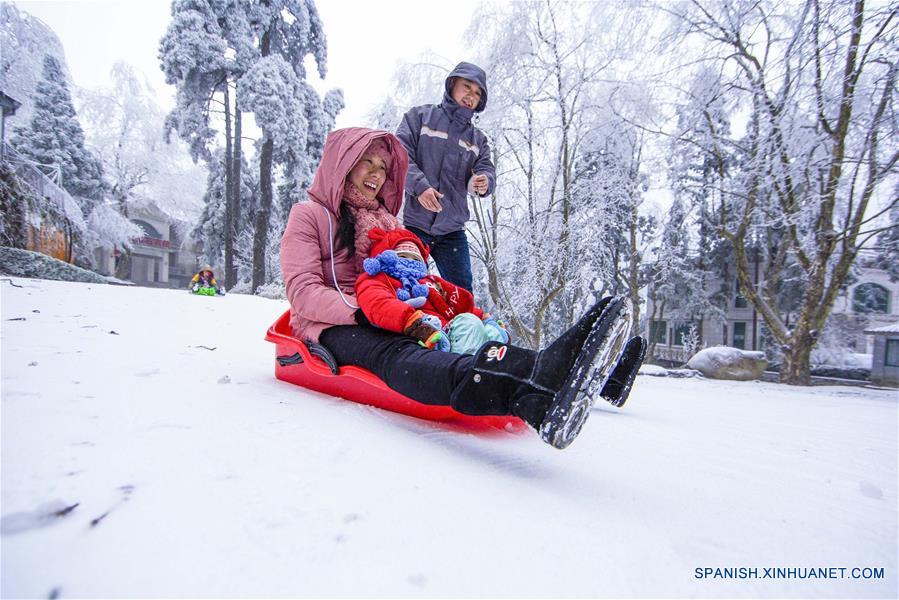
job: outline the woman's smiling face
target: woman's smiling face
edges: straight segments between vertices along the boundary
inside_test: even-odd
[[[359,191],[369,200],[374,200],[386,180],[387,174],[386,164],[382,158],[373,153],[366,151],[360,159],[351,170],[347,178],[354,186]]]

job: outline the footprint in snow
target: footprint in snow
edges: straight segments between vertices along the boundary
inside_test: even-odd
[[[148,377],[159,374],[160,370],[158,369],[148,369],[150,370],[139,371],[135,373],[135,376],[140,377]]]
[[[869,498],[877,500],[881,499],[883,496],[883,491],[877,486],[867,481],[861,481],[859,485],[860,490],[863,495]]]
[[[229,376],[226,375],[218,379],[217,383],[222,384],[229,384],[231,381]]]

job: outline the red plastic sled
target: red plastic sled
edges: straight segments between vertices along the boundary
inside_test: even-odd
[[[443,425],[466,431],[488,433],[502,431],[516,434],[527,429],[527,425],[519,418],[512,416],[474,416],[461,414],[448,406],[436,406],[419,403],[391,389],[372,373],[359,367],[348,366],[331,368],[323,359],[311,352],[307,344],[293,336],[289,322],[290,314],[288,310],[268,329],[265,339],[276,345],[275,375],[277,379],[333,396],[426,420],[439,422]]]

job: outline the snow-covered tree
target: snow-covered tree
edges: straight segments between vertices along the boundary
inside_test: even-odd
[[[18,124],[30,122],[33,109],[32,97],[42,74],[44,57],[48,55],[56,58],[64,73],[66,83],[71,84],[71,79],[66,67],[63,47],[55,33],[45,24],[10,2],[0,2],[0,90],[22,103],[14,116],[8,116],[6,126],[8,130]]]
[[[228,167],[223,170],[225,198],[223,231],[226,284],[237,284],[236,246],[245,207],[241,206],[243,165],[241,145],[243,113],[251,113],[263,136],[258,145],[260,199],[254,215],[253,289],[266,282],[268,241],[272,230],[280,233],[287,212],[275,209],[276,221],[272,222],[276,165],[284,165],[284,180],[279,194],[285,204],[302,197],[303,187],[309,185],[326,136],[344,102],[339,91],[329,92],[323,101],[305,80],[305,58],[312,56],[322,79],[325,75],[326,47],[322,25],[313,0],[174,0],[172,9],[173,20],[160,44],[160,56],[167,81],[178,86],[177,106],[169,116],[168,125],[190,143],[195,156],[211,160],[213,144],[218,137],[216,113],[223,113],[225,151],[221,158]]]
[[[49,55],[44,57],[42,77],[35,89],[33,114],[29,125],[17,128],[10,142],[18,153],[39,166],[58,170],[61,184],[79,203],[85,216],[89,214],[95,205],[102,200],[105,190],[102,178],[102,168],[98,159],[85,148],[84,132],[79,122],[61,66],[55,58]]]
[[[619,274],[625,275],[623,286],[630,284],[631,256],[638,262],[637,252],[630,253],[630,231],[627,235],[627,251],[618,252],[622,213],[634,216],[642,191],[639,137],[609,110],[614,64],[636,27],[616,3],[563,2],[531,2],[512,5],[485,5],[473,19],[471,38],[478,44],[476,61],[489,73],[490,100],[478,123],[490,139],[499,176],[495,196],[472,202],[471,246],[476,263],[476,285],[511,325],[524,345],[539,347],[543,339],[558,333],[603,291],[612,289]],[[621,271],[616,258],[629,264]],[[442,80],[431,95],[442,90]]]
[[[184,143],[177,139],[164,140],[165,114],[155,101],[153,92],[143,76],[127,63],[119,62],[114,65],[110,74],[112,83],[110,87],[80,92],[80,113],[85,126],[87,145],[95,150],[103,166],[106,179],[110,187],[110,198],[121,216],[129,217],[133,206],[153,204],[172,219],[194,220],[200,212],[204,174],[201,168],[191,163]],[[113,244],[116,250],[124,251],[118,262],[117,273],[123,277],[128,273],[130,258],[130,244]],[[87,223],[111,223],[108,215],[101,219],[89,219]],[[101,239],[107,239],[110,235],[99,232]],[[105,226],[102,230],[109,232],[112,228]]]
[[[99,204],[92,211],[87,219],[89,244],[91,248],[101,248],[108,253],[115,251],[129,253],[132,247],[132,240],[142,237],[144,234],[141,228],[129,220],[111,205]],[[124,277],[127,273],[122,273],[117,269],[116,275]]]
[[[249,31],[256,43],[257,58],[248,66],[237,87],[237,100],[241,110],[253,113],[256,123],[262,130],[259,154],[260,203],[256,213],[252,286],[254,290],[267,282],[266,256],[268,251],[274,193],[273,170],[276,163],[289,164],[289,175],[296,181],[311,181],[311,172],[315,166],[307,149],[322,148],[329,123],[333,126],[334,118],[342,106],[342,96],[332,94],[328,96],[328,112],[317,94],[305,80],[306,75],[305,60],[308,55],[314,59],[319,76],[325,79],[327,55],[325,33],[313,0],[244,0],[238,3],[246,12]]]
[[[193,219],[199,212],[202,185],[199,181],[204,175],[202,168],[191,165],[186,147],[180,140],[164,141],[165,114],[156,102],[154,92],[142,74],[126,63],[120,62],[114,65],[110,74],[112,83],[111,87],[84,91],[80,94],[80,110],[86,131],[86,142],[99,156],[110,187],[111,198],[127,216],[127,203],[137,200],[152,202],[171,217],[179,219]]]
[[[887,271],[890,276],[890,280],[894,282],[899,281],[899,186],[893,192],[894,201],[890,209],[888,222],[884,231],[880,232],[877,239],[877,257],[874,262],[876,266]]]
[[[166,133],[174,130],[189,144],[194,160],[202,158],[210,167],[219,126],[224,129],[225,152],[222,156],[225,193],[228,200],[225,206],[223,237],[225,276],[225,286],[232,287],[236,282],[237,274],[233,253],[240,210],[239,193],[241,174],[241,142],[242,138],[241,111],[231,100],[234,83],[252,59],[253,51],[247,40],[250,36],[244,12],[237,2],[210,0],[174,0],[172,4],[172,20],[160,42],[159,58],[167,83],[177,86],[176,105],[166,119]]]
[[[734,3],[722,0],[679,4],[667,10],[681,27],[682,36],[670,39],[684,48],[685,63],[705,62],[724,76],[723,91],[747,116],[746,133],[735,140],[722,132],[716,139],[721,145],[738,143],[740,160],[723,186],[717,234],[732,245],[741,292],[762,317],[785,357],[780,380],[794,385],[810,382],[809,357],[860,250],[873,240],[879,231],[871,226],[887,208],[875,204],[896,181],[899,147],[894,133],[899,125],[895,111],[899,23],[894,5],[866,6],[863,0],[847,3],[810,1],[796,4],[773,2]],[[796,281],[800,287],[799,304],[792,320],[782,311],[783,290]],[[756,280],[752,268],[757,251],[766,264],[764,276]]]

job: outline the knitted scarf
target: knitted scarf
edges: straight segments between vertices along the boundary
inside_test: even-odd
[[[367,199],[351,182],[347,181],[345,185],[343,198],[355,220],[355,246],[356,256],[362,259],[368,256],[372,242],[367,233],[373,228],[378,227],[387,231],[401,228],[399,221],[376,199]]]

